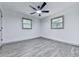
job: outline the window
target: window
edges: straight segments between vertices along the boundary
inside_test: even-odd
[[[58,17],[52,18],[51,21],[51,29],[63,29],[64,27],[64,16],[60,16]]]
[[[27,18],[22,18],[22,28],[25,29],[32,29],[32,20]]]

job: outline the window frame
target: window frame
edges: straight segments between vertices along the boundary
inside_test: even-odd
[[[22,17],[22,29],[32,29],[32,24],[32,19]],[[30,24],[31,27],[29,28],[24,28],[23,24],[23,20],[27,20],[31,21],[31,26]]]
[[[51,29],[64,29],[64,15],[60,16],[52,18],[51,19]],[[62,18],[62,27],[60,28],[53,28],[52,24],[52,20],[59,19],[57,18]]]

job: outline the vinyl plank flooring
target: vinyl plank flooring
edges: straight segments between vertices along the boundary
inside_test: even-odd
[[[0,57],[79,57],[79,47],[64,43],[63,43],[56,41],[43,38],[36,38],[38,39],[33,39],[19,42],[15,43],[9,44],[4,45],[0,50]]]

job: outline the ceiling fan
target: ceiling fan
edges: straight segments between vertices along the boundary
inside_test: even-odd
[[[42,10],[45,6],[47,3],[45,2],[43,2],[42,6],[37,6],[37,8],[34,7],[30,5],[29,7],[30,7],[34,10],[36,11],[29,14],[31,14],[32,15],[36,13],[38,13],[39,16],[41,16],[41,13],[49,13],[49,10]]]

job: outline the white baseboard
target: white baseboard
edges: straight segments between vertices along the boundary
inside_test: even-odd
[[[79,48],[79,44],[75,43],[70,43],[72,42],[61,40],[57,40],[55,37],[54,39],[42,36],[40,37],[47,39],[52,40],[63,43],[68,44],[75,46],[78,46]]]
[[[20,40],[16,41],[6,42],[2,43],[2,45],[6,45],[14,43],[17,43],[23,41],[34,39],[40,38],[40,35],[39,37],[35,37],[27,39]]]
[[[72,43],[67,41],[59,40],[58,40],[54,38],[54,39],[42,36],[38,36],[40,37],[36,37],[28,39],[27,39],[16,41],[5,43],[3,43],[3,45],[15,43],[28,40],[34,39],[43,38],[52,40],[63,43],[68,44],[75,46],[78,46],[79,48],[79,44]]]

